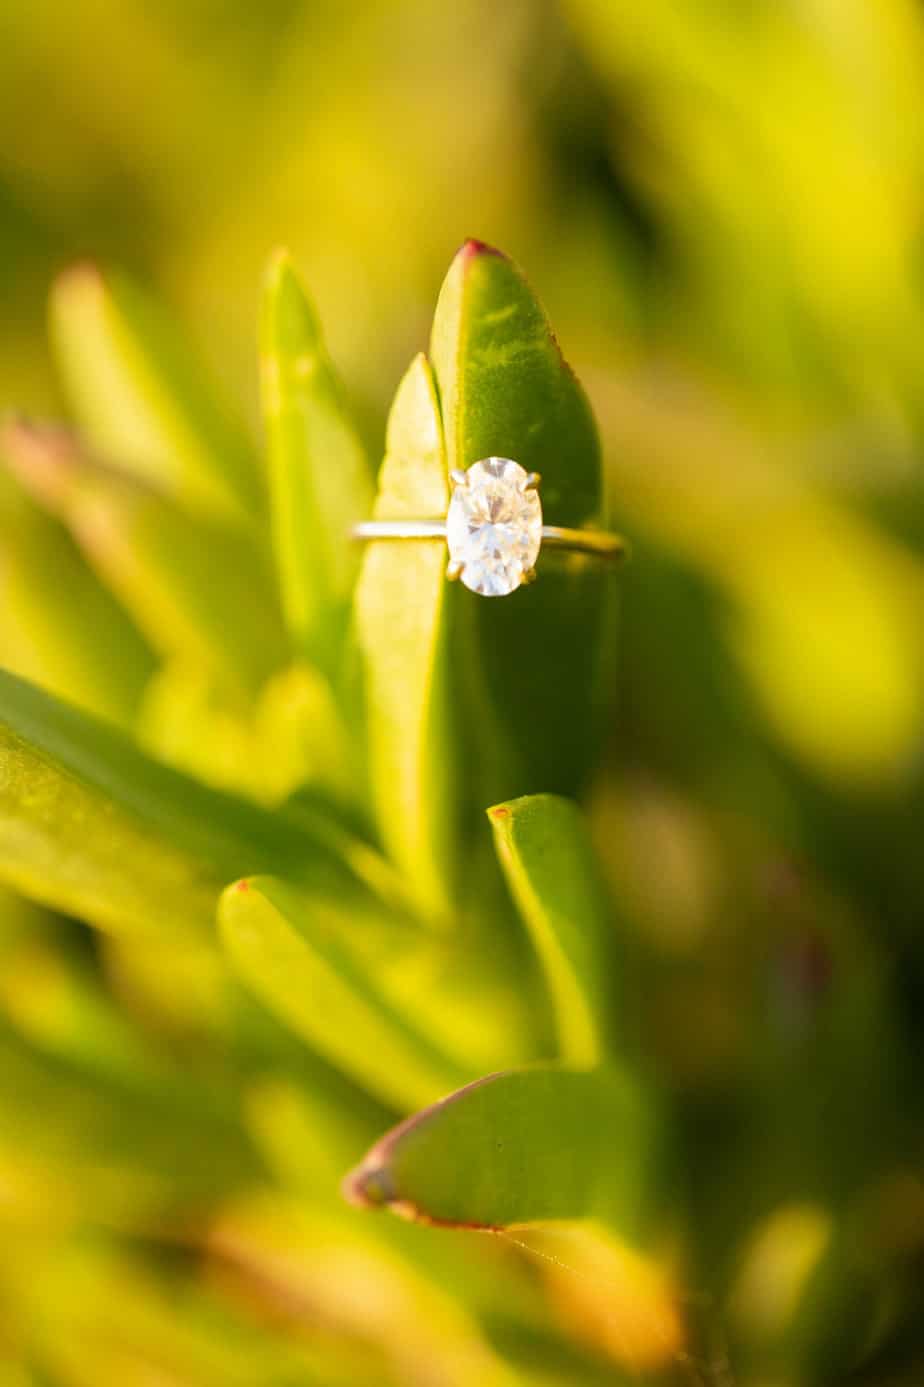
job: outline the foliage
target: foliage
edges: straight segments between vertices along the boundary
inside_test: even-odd
[[[458,1387],[643,1382],[680,1387],[914,1387],[924,1361],[921,1045],[921,555],[920,14],[912,3],[684,5],[347,3],[336,22],[312,6],[205,6],[224,22],[221,57],[205,63],[196,9],[129,1],[73,16],[46,3],[0,16],[7,107],[33,118],[35,69],[63,92],[29,154],[0,142],[0,235],[24,274],[8,319],[30,312],[40,269],[82,244],[83,216],[143,277],[80,265],[57,277],[49,306],[54,389],[35,349],[0,344],[5,379],[43,414],[61,389],[67,424],[7,417],[0,439],[0,1382],[22,1387],[147,1387],[151,1383]],[[537,584],[497,602],[446,584],[439,545],[350,545],[355,518],[441,514],[452,468],[503,452],[541,472],[548,520],[626,528],[634,556],[625,574],[545,555]],[[478,240],[461,247],[438,294],[427,354],[425,319],[463,188],[541,282],[588,392],[567,363],[538,301],[514,262]],[[251,442],[252,312],[227,286],[250,276],[270,223],[291,229],[297,255],[275,254],[264,277],[257,346],[264,449]],[[143,278],[183,305],[242,404],[235,408]],[[56,211],[19,218],[26,166],[57,189]],[[386,379],[394,394],[380,468],[376,430]],[[294,266],[309,266],[334,351]],[[197,62],[178,68],[164,37],[182,34]],[[117,192],[129,166],[148,200]]]

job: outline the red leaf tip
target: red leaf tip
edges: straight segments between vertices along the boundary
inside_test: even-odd
[[[465,241],[460,251],[460,255],[466,260],[485,255],[489,255],[501,258],[505,258],[500,250],[480,240],[474,238],[470,238]]]

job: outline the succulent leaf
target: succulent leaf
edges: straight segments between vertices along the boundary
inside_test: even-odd
[[[437,917],[448,912],[447,883],[453,835],[452,746],[448,721],[446,656],[444,624],[445,554],[441,546],[425,542],[368,545],[356,595],[357,636],[363,658],[371,783],[382,838],[392,857],[410,879],[423,909]],[[444,515],[448,499],[439,405],[430,368],[422,354],[415,359],[400,385],[391,412],[375,510],[375,518],[392,519]]]
[[[262,509],[260,475],[248,440],[230,416],[202,369],[162,310],[124,274],[103,274],[94,267],[80,265],[62,275],[53,289],[50,310],[52,342],[73,413],[88,447],[104,461],[165,490],[193,512],[211,514],[239,521]]]
[[[271,261],[265,285],[261,332],[262,393],[268,452],[272,522],[283,604],[296,651],[336,669],[349,601],[359,565],[359,553],[347,538],[351,525],[367,516],[372,497],[372,478],[365,452],[344,404],[341,389],[323,343],[320,327],[287,255],[282,251]]]
[[[497,805],[488,811],[501,867],[541,961],[553,1001],[562,1059],[587,1066],[602,1062],[615,1040],[614,998],[617,990],[614,941],[599,870],[581,813],[574,803],[552,795],[535,795]]]
[[[587,397],[563,358],[544,313],[519,271],[505,256],[480,242],[470,241],[458,252],[441,290],[433,323],[431,358],[440,396],[448,466],[460,470],[489,455],[509,457],[540,476],[545,523],[577,527],[606,521],[599,440]],[[569,560],[563,563],[543,554],[541,580],[504,600],[481,601],[464,591],[452,593],[459,633],[455,662],[468,686],[469,715],[483,768],[482,802],[504,799],[530,785],[573,794],[597,762],[606,661],[610,658],[613,582],[604,565]]]
[[[362,902],[348,896],[298,890],[278,879],[259,877],[239,881],[223,894],[220,912],[221,934],[234,966],[265,1004],[323,1055],[365,1085],[377,1097],[400,1108],[415,1105],[458,1083],[465,1072],[389,998],[374,957],[363,953],[363,935],[372,926],[381,955],[383,945],[394,948],[395,927],[379,915],[364,921]]]
[[[651,1210],[652,1190],[660,1185],[658,1144],[661,1134],[648,1099],[622,1074],[610,1067],[584,1072],[547,1065],[486,1076],[413,1116],[383,1137],[344,1183],[346,1198],[365,1207],[389,1206],[404,1216],[438,1224],[491,1228],[558,1219],[599,1218],[630,1238],[640,1236]]]
[[[366,872],[376,856],[341,828],[300,807],[298,813],[272,814],[206,786],[152,760],[119,733],[6,672],[0,670],[0,879],[38,900],[83,917],[105,929],[181,935],[210,928],[219,890],[242,866],[273,867],[343,885]]]

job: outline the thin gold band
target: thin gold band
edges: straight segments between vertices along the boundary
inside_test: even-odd
[[[542,545],[611,560],[622,558],[627,553],[627,543],[621,536],[609,532],[552,526],[542,526]],[[353,539],[359,541],[390,540],[446,540],[446,523],[441,520],[403,520],[393,519],[364,521],[354,526],[351,533]]]

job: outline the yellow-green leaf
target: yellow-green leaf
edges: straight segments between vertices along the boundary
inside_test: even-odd
[[[388,942],[380,911],[372,913],[358,896],[296,889],[278,879],[259,877],[240,881],[224,893],[219,914],[222,936],[236,970],[267,1006],[321,1054],[363,1084],[380,1099],[403,1109],[428,1100],[457,1084],[465,1072],[391,1000],[377,969],[375,955],[367,948],[370,931],[380,944]]]
[[[554,1219],[601,1218],[629,1237],[638,1236],[651,1216],[651,1191],[659,1182],[659,1126],[645,1097],[624,1076],[611,1068],[584,1072],[545,1066],[488,1075],[405,1121],[382,1138],[345,1182],[346,1197],[365,1206],[390,1206],[406,1216],[437,1223],[495,1228]]]
[[[347,537],[352,524],[368,515],[372,497],[371,474],[365,452],[344,406],[341,390],[323,344],[319,325],[286,253],[278,253],[270,265],[265,289],[261,333],[261,362],[263,405],[267,437],[273,529],[283,603],[293,640],[299,652],[335,664],[358,564],[358,553]]]
[[[203,785],[148,758],[118,732],[6,672],[0,670],[0,879],[35,899],[80,916],[105,929],[174,935],[210,928],[219,890],[242,871],[274,868],[324,881],[331,890],[355,879],[349,860],[355,849],[356,871],[364,872],[375,855],[341,829],[300,808],[297,814],[272,814]]]
[[[357,633],[364,666],[370,773],[380,832],[391,857],[407,874],[423,910],[439,916],[447,912],[447,881],[453,829],[452,746],[448,722],[445,637],[443,626],[445,551],[441,545],[423,542],[369,544],[356,594]],[[378,519],[396,519],[444,515],[448,498],[439,408],[430,366],[422,355],[415,359],[399,387],[390,417],[375,514]]]
[[[102,274],[92,266],[78,266],[61,276],[54,288],[50,305],[52,342],[74,416],[89,447],[105,461],[163,488],[191,509],[239,519],[262,507],[262,490],[252,448],[175,329],[152,300],[123,274]]]
[[[615,1033],[614,1000],[617,987],[614,944],[603,886],[583,817],[575,804],[554,795],[526,796],[488,810],[500,862],[517,905],[539,955],[553,1001],[562,1058],[572,1063],[591,1065],[601,1062],[612,1045]]]

